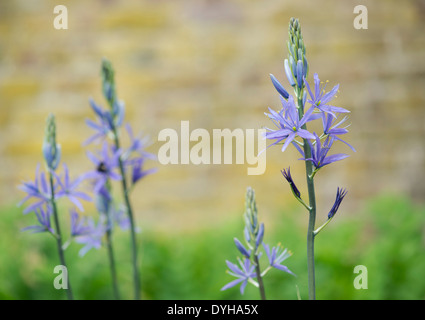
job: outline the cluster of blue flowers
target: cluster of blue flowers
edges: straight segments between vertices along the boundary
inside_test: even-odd
[[[116,224],[124,230],[131,228],[131,220],[129,204],[117,205],[112,195],[112,181],[124,181],[126,200],[131,189],[144,177],[155,172],[156,168],[145,170],[144,165],[146,161],[156,159],[153,154],[146,152],[149,140],[145,137],[134,135],[130,124],[125,124],[125,128],[129,138],[129,146],[125,148],[120,148],[118,136],[124,121],[124,104],[116,99],[115,86],[111,84],[112,78],[104,74],[111,69],[109,62],[104,60],[102,65],[104,94],[111,108],[107,111],[90,99],[90,105],[96,117],[95,121],[89,119],[85,122],[95,133],[82,144],[86,147],[90,144],[101,145],[97,150],[86,152],[88,158],[92,163],[93,169],[72,180],[67,164],[62,163],[62,172],[58,172],[61,160],[61,147],[56,141],[56,126],[53,114],[48,117],[45,136],[42,151],[45,161],[46,171],[40,170],[40,165],[37,166],[34,181],[25,182],[18,187],[27,194],[19,205],[27,202],[31,203],[23,210],[24,214],[34,213],[37,219],[37,224],[29,226],[22,230],[36,233],[47,232],[53,235],[57,240],[61,256],[72,240],[84,245],[79,253],[82,257],[92,248],[100,249],[105,240],[105,236],[109,236]],[[56,203],[62,198],[68,199],[71,205],[69,209],[70,221],[70,238],[64,245],[59,224],[58,211]],[[85,211],[81,200],[88,201],[94,201],[99,215],[97,219],[91,216],[80,216]],[[83,191],[83,186],[89,186],[87,191]]]
[[[46,172],[40,171],[40,165],[36,166],[35,181],[24,182],[18,187],[27,194],[20,204],[32,199],[32,203],[23,210],[24,214],[34,212],[39,223],[22,229],[36,233],[41,232],[49,232],[55,235],[55,230],[51,227],[52,202],[66,197],[73,206],[70,210],[71,228],[71,236],[76,238],[77,242],[86,245],[79,253],[83,256],[90,248],[100,248],[102,239],[107,229],[112,227],[112,224],[106,225],[106,216],[110,216],[121,228],[128,229],[129,223],[123,209],[114,207],[112,197],[110,193],[110,180],[120,181],[122,177],[118,171],[120,157],[125,165],[126,170],[131,173],[131,180],[132,187],[144,177],[155,172],[156,168],[144,170],[143,166],[147,159],[155,159],[154,155],[145,151],[148,139],[134,136],[130,124],[125,125],[130,141],[130,146],[124,150],[120,149],[116,150],[115,145],[108,143],[107,136],[113,134],[114,130],[122,124],[124,109],[122,104],[117,109],[117,113],[106,111],[90,100],[90,104],[99,123],[87,119],[86,124],[97,132],[84,142],[84,146],[93,142],[102,142],[102,149],[97,151],[97,156],[88,150],[86,155],[93,164],[93,170],[82,174],[75,179],[71,180],[70,173],[67,165],[63,162],[61,175],[56,172],[60,163],[60,145],[47,142],[51,134],[46,134],[46,140],[43,145],[43,153],[46,163],[47,171],[53,175],[54,179],[53,190],[46,177]],[[93,217],[80,218],[77,210],[84,213],[84,208],[80,200],[91,201],[93,197],[82,191],[82,181],[90,181],[92,185],[92,190],[98,212],[105,215],[96,223]],[[50,114],[47,126],[54,127],[54,117]]]

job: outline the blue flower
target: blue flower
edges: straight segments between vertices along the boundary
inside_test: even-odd
[[[247,284],[250,279],[256,278],[255,265],[251,264],[249,259],[245,258],[244,261],[238,260],[240,267],[226,260],[227,267],[231,270],[227,272],[233,276],[239,278],[232,281],[224,286],[221,290],[222,291],[226,290],[237,285],[241,282],[240,291],[242,295]]]
[[[347,190],[338,187],[337,190],[336,199],[329,213],[328,214],[328,219],[331,219],[336,213],[343,199],[347,193]]]
[[[354,147],[337,136],[348,133],[347,126],[343,128],[339,127],[348,119],[346,116],[340,121],[336,124],[334,123],[338,120],[329,114],[323,113],[322,116],[322,120],[323,124],[324,134],[329,136],[336,140],[338,140],[342,142],[348,146],[351,150],[355,152],[355,151]]]
[[[331,114],[335,119],[336,117],[335,112],[342,113],[349,113],[350,111],[340,107],[333,106],[328,104],[331,100],[333,100],[340,86],[336,84],[330,92],[325,92],[326,85],[322,86],[320,83],[320,80],[316,72],[314,75],[314,83],[315,85],[314,90],[314,94],[312,91],[308,82],[304,79],[305,84],[310,96],[311,100],[306,100],[311,104],[319,110]]]
[[[84,212],[84,209],[81,203],[78,199],[79,198],[87,201],[91,201],[91,199],[86,193],[82,192],[77,189],[80,184],[84,179],[84,176],[81,176],[75,180],[71,181],[69,175],[69,171],[67,166],[64,162],[63,166],[64,170],[64,176],[63,181],[55,172],[54,175],[58,184],[62,189],[55,194],[55,198],[67,197],[80,211]]]
[[[71,236],[75,237],[80,236],[87,235],[92,231],[90,227],[87,224],[87,218],[80,218],[79,214],[75,210],[71,210],[70,212],[71,222]]]
[[[287,249],[284,249],[278,245],[270,250],[269,245],[265,244],[263,244],[265,251],[269,261],[270,267],[272,267],[282,271],[286,272],[295,276],[295,274],[289,270],[286,266],[280,264],[292,255],[291,254]]]
[[[114,102],[112,111],[105,110],[101,107],[95,103],[93,99],[89,99],[90,105],[96,116],[97,122],[87,119],[86,123],[91,129],[95,130],[95,133],[85,141],[84,140],[83,145],[87,145],[93,142],[103,141],[108,135],[113,133],[116,127],[121,126],[123,121],[124,115],[124,104],[121,102]]]
[[[308,142],[311,148],[311,152],[312,156],[309,158],[301,158],[302,160],[311,161],[314,165],[317,170],[331,163],[347,158],[349,156],[346,154],[336,154],[328,156],[327,155],[333,143],[334,139],[330,137],[326,138],[323,147],[322,147],[320,138],[314,133],[315,138],[315,142],[314,146],[309,140]]]
[[[311,116],[315,107],[311,107],[300,120],[298,111],[292,96],[289,96],[288,101],[280,100],[282,101],[283,109],[278,113],[269,108],[270,114],[266,114],[278,128],[277,130],[267,129],[271,131],[266,133],[265,137],[268,139],[277,140],[269,146],[274,145],[286,139],[286,140],[282,147],[282,152],[286,150],[287,146],[298,136],[304,139],[314,139],[314,135],[308,131],[302,128],[302,126],[311,120]]]
[[[35,178],[34,182],[31,181],[27,182],[23,182],[22,185],[18,186],[19,189],[27,193],[26,197],[17,205],[20,206],[24,203],[30,199],[34,199],[37,201],[27,207],[22,213],[26,214],[33,211],[40,207],[46,203],[50,202],[51,196],[51,191],[50,184],[46,182],[45,172],[39,172],[39,163],[36,169]]]
[[[141,135],[135,137],[132,130],[131,125],[127,123],[125,126],[127,132],[130,139],[130,146],[124,154],[123,156],[124,160],[128,159],[131,153],[134,152],[138,152],[141,157],[154,160],[157,157],[153,154],[145,151],[146,148],[149,144],[149,138],[147,137],[142,138]]]
[[[47,205],[45,210],[41,207],[37,207],[34,211],[35,214],[39,223],[39,225],[34,225],[23,228],[21,231],[31,231],[31,233],[35,233],[48,232],[55,234],[55,233],[51,226],[50,217],[52,214],[51,209],[49,205]]]
[[[130,163],[132,164],[132,183],[133,185],[141,179],[147,175],[155,173],[157,170],[157,168],[147,169],[149,170],[143,170],[143,166],[145,159],[143,158],[135,158],[137,159],[133,159]]]
[[[102,187],[96,195],[96,200],[95,202],[98,212],[102,214],[106,217],[108,217],[109,224],[107,227],[110,231],[113,227],[113,223],[118,224],[122,230],[127,230],[130,226],[130,222],[128,217],[126,214],[125,208],[116,209],[113,203],[112,198],[109,192],[106,187]]]
[[[87,219],[87,226],[89,230],[86,234],[74,237],[77,243],[84,244],[84,246],[79,252],[79,256],[83,256],[90,250],[94,248],[96,249],[100,249],[102,244],[102,240],[105,234],[107,229],[104,222],[104,219],[100,218],[96,226],[93,219]]]
[[[108,133],[113,130],[113,123],[112,116],[110,112],[103,109],[95,103],[93,99],[89,99],[90,105],[96,116],[97,122],[95,122],[89,119],[86,120],[86,124],[91,128],[95,130],[95,133],[84,142],[83,141],[83,145],[87,145],[93,142],[101,141],[107,137]]]
[[[117,208],[119,209],[114,208],[113,212],[112,217],[113,222],[117,224],[121,229],[121,230],[125,230],[123,231],[130,229],[131,226],[129,217],[128,216],[126,213],[126,209],[123,207]],[[139,228],[136,228],[136,232],[140,232]]]
[[[82,179],[94,179],[94,188],[95,194],[99,192],[109,179],[117,180],[121,180],[123,178],[119,174],[114,171],[119,165],[119,158],[122,150],[117,150],[111,155],[109,155],[108,146],[107,142],[105,140],[102,150],[100,159],[93,155],[92,153],[88,152],[87,153],[88,158],[93,162],[96,168],[95,170],[85,173],[82,177]]]

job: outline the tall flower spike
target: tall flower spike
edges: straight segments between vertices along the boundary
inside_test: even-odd
[[[56,129],[55,118],[53,114],[50,114],[47,119],[46,125],[45,136],[42,149],[43,154],[46,164],[49,169],[55,171],[58,166],[60,162],[61,154],[61,149],[60,145],[56,143]]]

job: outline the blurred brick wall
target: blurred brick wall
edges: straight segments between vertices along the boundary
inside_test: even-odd
[[[88,105],[89,96],[102,103],[99,70],[101,58],[107,56],[114,64],[119,97],[126,102],[127,120],[138,130],[150,134],[154,143],[150,150],[155,153],[161,144],[156,141],[158,133],[163,128],[180,129],[180,120],[189,120],[191,129],[238,128],[259,128],[270,123],[263,114],[269,106],[279,109],[279,99],[268,77],[270,72],[284,81],[283,60],[286,55],[287,26],[290,16],[300,17],[310,65],[310,79],[315,71],[332,85],[340,82],[340,91],[336,104],[352,110],[350,132],[345,138],[357,148],[356,154],[341,144],[335,151],[351,153],[351,158],[323,170],[316,178],[319,209],[323,218],[332,204],[337,186],[346,186],[350,192],[344,203],[348,211],[355,212],[368,197],[383,191],[401,192],[422,201],[425,191],[425,138],[425,72],[424,1],[250,1],[246,0],[128,1],[19,1],[0,2],[0,202],[7,205],[23,196],[16,188],[20,181],[31,178],[37,161],[41,162],[40,152],[46,116],[51,112],[57,114],[58,138],[63,148],[63,158],[76,174],[91,168],[80,143],[91,134],[83,120],[92,116]],[[230,213],[242,213],[245,188],[250,185],[257,191],[259,208],[271,215],[294,204],[288,187],[280,175],[279,170],[290,165],[299,188],[304,188],[303,165],[294,151],[282,153],[276,148],[267,150],[267,172],[261,176],[246,176],[247,165],[156,165],[160,171],[137,186],[134,197],[142,223],[176,227],[206,225],[226,219]],[[68,6],[69,30],[53,29],[53,7],[59,4]],[[358,4],[366,5],[369,13],[368,30],[355,30],[353,8]]]

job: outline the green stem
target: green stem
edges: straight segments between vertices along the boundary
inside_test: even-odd
[[[326,228],[326,225],[333,219],[331,218],[329,219],[318,228],[314,231],[314,236],[316,236],[325,226]]]
[[[257,279],[259,286],[260,295],[262,300],[266,300],[265,290],[261,273],[259,262],[258,255],[254,255],[255,268],[256,270]]]
[[[67,268],[62,244],[62,240],[60,227],[57,209],[55,198],[54,189],[53,176],[51,170],[53,169],[49,169],[49,176],[51,193],[51,203],[53,214],[56,232],[56,236],[58,252],[61,264],[62,265],[66,268]],[[73,295],[71,287],[69,280],[69,274],[68,272],[67,283],[67,287],[66,291],[68,300],[74,300]]]
[[[315,236],[314,232],[316,216],[316,203],[315,194],[313,169],[313,165],[311,161],[305,161],[306,171],[307,184],[309,200],[309,220],[307,232],[307,254],[308,272],[308,276],[309,300],[315,300],[315,274],[314,251],[314,240]],[[303,94],[303,90],[299,90],[298,101],[299,115],[301,120],[304,113],[303,109],[302,98]],[[305,138],[304,141],[304,149],[305,159],[311,158],[311,149],[309,144]],[[302,129],[306,129],[306,125],[303,125]]]
[[[106,233],[107,244],[109,261],[112,280],[113,284],[113,288],[114,296],[116,300],[120,300],[120,295],[118,287],[117,276],[116,270],[115,261],[112,243],[112,232],[109,227],[109,229]],[[108,221],[108,225],[110,225],[109,223]]]
[[[137,246],[135,224],[132,208],[129,197],[129,191],[126,178],[123,161],[119,156],[119,167],[122,178],[122,186],[125,203],[130,222],[131,240],[132,250],[133,272],[134,292],[134,296],[135,300],[140,300],[140,283],[138,262],[137,255]],[[115,145],[117,150],[120,149],[120,145],[118,137],[116,128],[113,128],[113,130]]]

